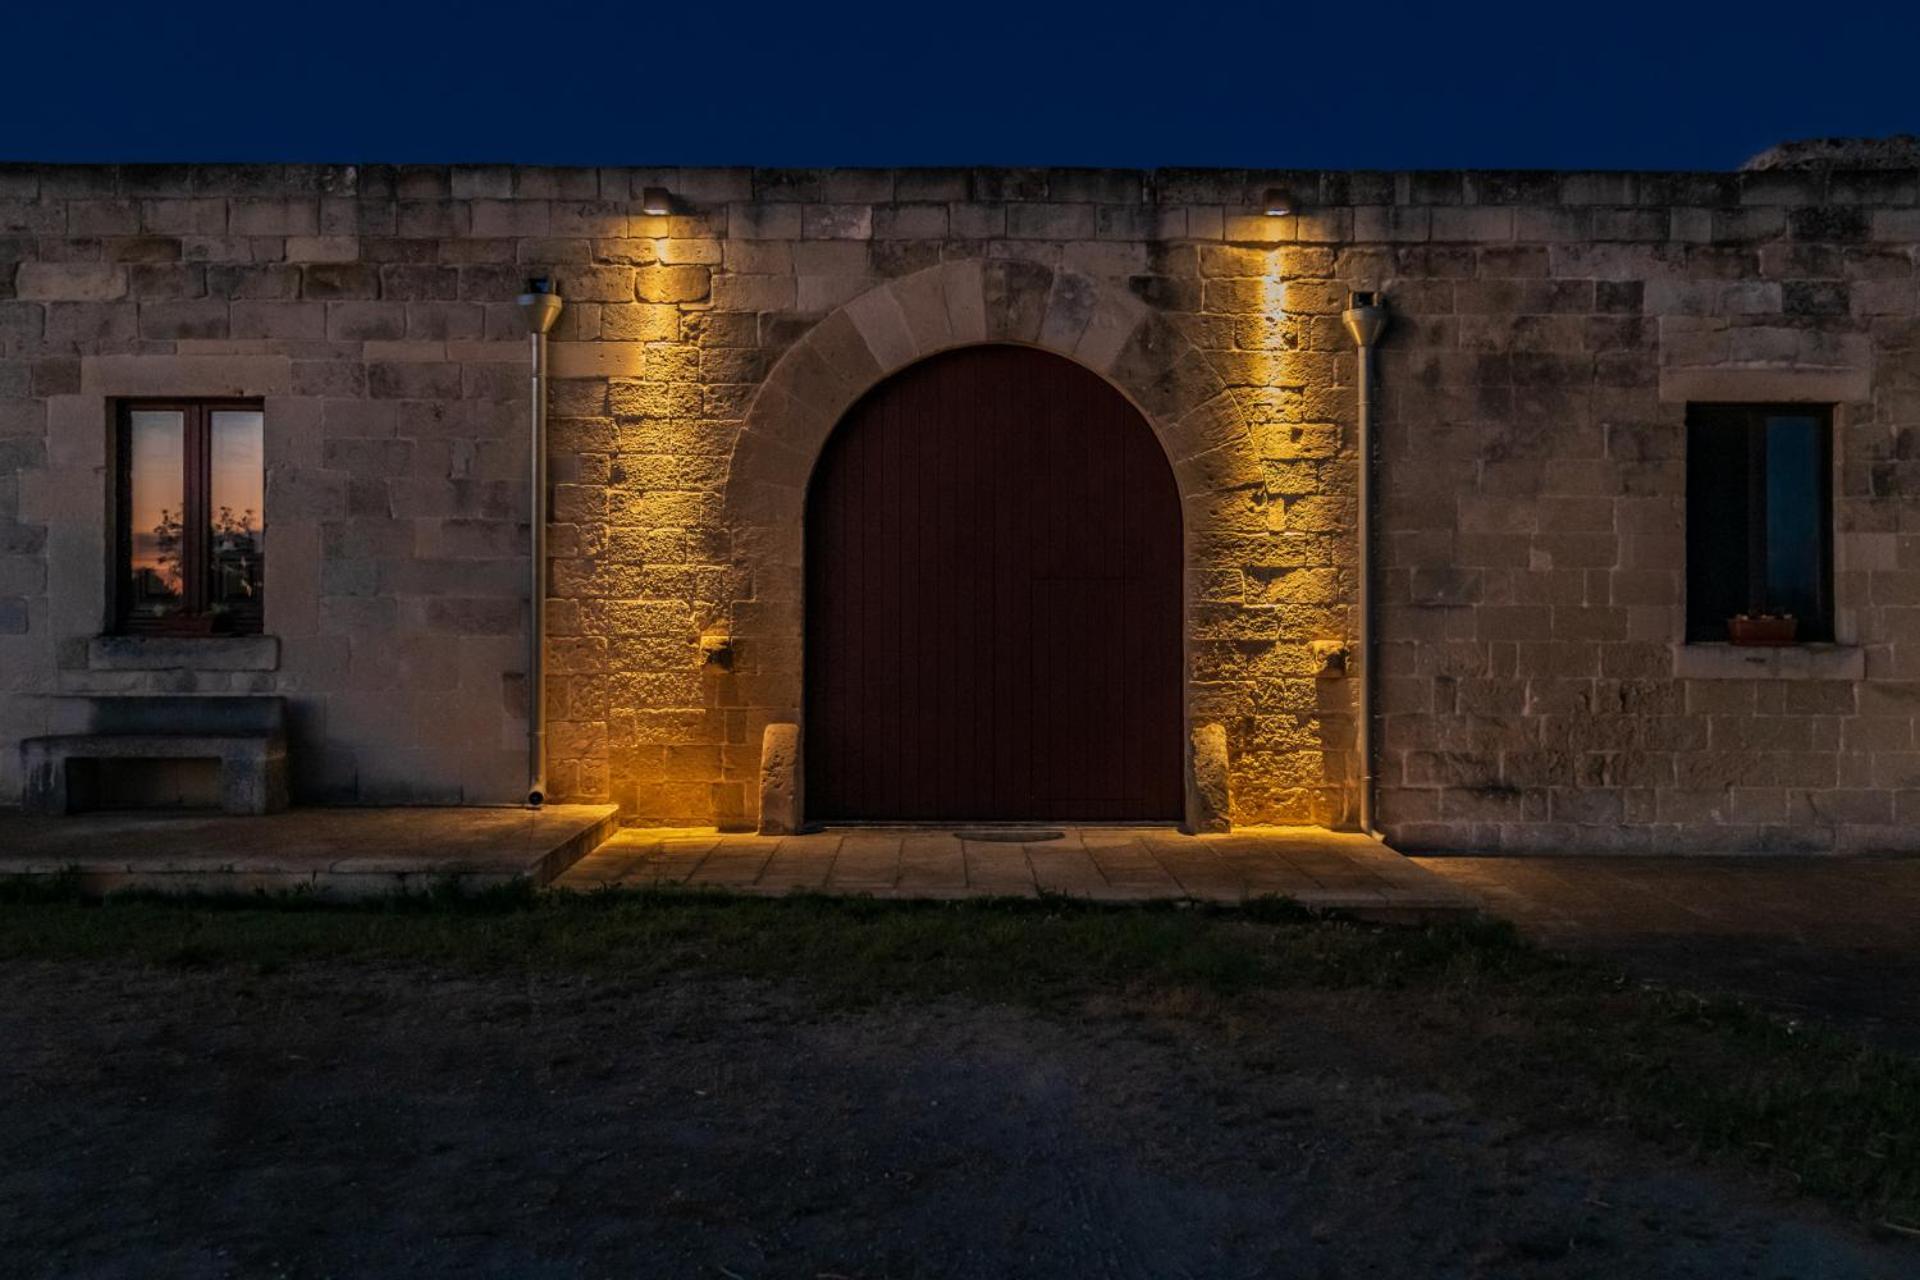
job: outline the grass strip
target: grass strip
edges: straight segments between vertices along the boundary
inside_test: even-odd
[[[1313,915],[1278,900],[1238,908],[1094,905],[1053,898],[911,903],[800,895],[775,900],[680,890],[553,894],[517,889],[467,896],[455,892],[346,904],[297,895],[179,899],[135,894],[89,901],[67,883],[0,881],[0,961],[128,961],[166,967],[241,967],[259,974],[315,962],[400,964],[488,971],[602,973],[631,981],[686,972],[806,983],[832,1006],[952,996],[1066,1013],[1095,995],[1199,994],[1222,1017],[1246,1017],[1291,991],[1342,991],[1365,1003],[1381,1035],[1435,1066],[1441,1082],[1495,1106],[1578,1129],[1625,1129],[1689,1156],[1738,1159],[1797,1189],[1897,1230],[1920,1223],[1920,1063],[1765,1014],[1738,1002],[1653,987],[1528,946],[1505,924],[1483,921],[1391,929]]]

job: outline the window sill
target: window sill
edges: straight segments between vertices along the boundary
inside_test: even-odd
[[[196,670],[201,671],[275,671],[279,664],[279,639],[272,635],[183,637],[152,635],[110,635],[91,638],[88,648],[88,669],[98,671]]]
[[[1676,678],[1714,679],[1859,680],[1865,677],[1865,649],[1852,645],[1825,643],[1774,647],[1738,646],[1726,643],[1677,644],[1673,648],[1673,673]]]

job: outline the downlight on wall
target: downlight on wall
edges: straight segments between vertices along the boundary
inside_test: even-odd
[[[1270,262],[1263,281],[1263,302],[1270,320],[1277,323],[1285,314],[1285,285],[1279,271],[1280,254],[1276,251],[1269,254]],[[1261,208],[1267,218],[1290,217],[1298,211],[1298,205],[1289,189],[1282,187],[1270,187],[1264,191]]]

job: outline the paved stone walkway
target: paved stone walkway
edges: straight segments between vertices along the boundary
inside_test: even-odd
[[[966,838],[965,830],[849,828],[791,837],[766,837],[697,831],[628,828],[558,878],[558,887],[686,885],[760,894],[813,891],[893,898],[952,898],[1053,893],[1099,901],[1174,899],[1235,903],[1265,896],[1285,896],[1312,908],[1349,910],[1379,917],[1425,918],[1471,912],[1472,900],[1444,881],[1364,836],[1307,828],[1254,828],[1217,836],[1185,836],[1166,828],[1061,828],[1061,839],[1009,841]]]
[[[1834,1024],[1891,1047],[1920,1052],[1920,858],[1754,857],[1426,857],[1411,860],[1479,899],[1490,913],[1511,919],[1531,938],[1558,949],[1598,957],[1636,975],[1696,990],[1731,992],[1793,1016]]]

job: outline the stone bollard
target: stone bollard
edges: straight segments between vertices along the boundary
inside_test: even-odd
[[[796,723],[773,723],[766,726],[763,736],[760,776],[760,811],[758,832],[763,835],[797,834],[803,824],[803,806],[800,728]]]
[[[1229,797],[1227,740],[1225,726],[1217,722],[1193,726],[1190,740],[1190,780],[1187,801],[1187,830],[1193,834],[1225,832],[1231,829],[1231,814]]]

